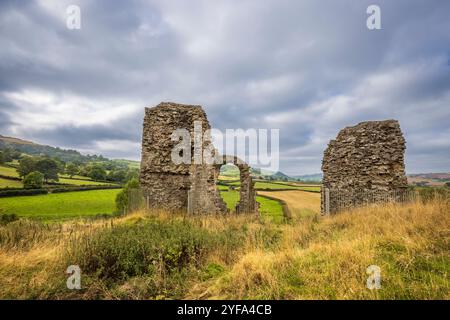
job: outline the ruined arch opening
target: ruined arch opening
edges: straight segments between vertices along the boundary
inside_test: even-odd
[[[219,171],[217,182],[217,188],[219,192],[221,197],[226,204],[228,209],[232,212],[236,212],[236,208],[240,201],[241,197],[240,190],[242,181],[241,180],[241,172],[238,166],[231,162],[229,162],[220,166]]]

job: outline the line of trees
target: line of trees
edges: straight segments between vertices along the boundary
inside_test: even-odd
[[[123,166],[118,167],[108,166],[108,170],[102,163],[87,163],[89,164],[63,163],[58,159],[54,159],[47,157],[39,157],[23,156],[19,161],[19,165],[17,169],[18,175],[24,179],[24,185],[25,187],[25,178],[28,177],[26,181],[30,181],[30,186],[39,185],[39,175],[35,174],[36,172],[42,174],[43,178],[43,183],[47,183],[50,181],[59,181],[59,174],[65,174],[72,178],[77,175],[90,178],[95,181],[106,181],[114,183],[123,184],[134,178],[138,178],[139,170],[137,169],[124,168]],[[33,173],[30,177],[27,176]]]
[[[102,163],[102,164],[97,163],[78,166],[73,163],[69,163],[71,164],[67,164],[65,173],[71,177],[71,178],[76,175],[85,176],[97,181],[107,181],[117,183],[125,183],[130,180],[139,176],[139,169],[131,169],[126,167],[108,166]]]
[[[66,162],[57,157],[53,157],[46,155],[32,155],[24,153],[10,147],[0,148],[0,165],[8,164],[15,167],[19,175],[23,180],[24,188],[42,188],[43,185],[50,182],[58,182],[60,175],[64,174],[72,178],[78,175],[96,181],[109,182],[119,184],[125,184],[134,178],[138,178],[139,174],[139,169],[135,168],[129,168],[129,164],[125,161],[107,159],[100,156],[93,158],[99,161],[92,161],[88,162],[76,160],[70,162]],[[18,160],[18,165],[11,164],[14,160]]]

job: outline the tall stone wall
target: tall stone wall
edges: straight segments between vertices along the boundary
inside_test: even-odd
[[[221,163],[208,164],[202,163],[195,163],[194,157],[200,153],[201,158],[204,151],[212,149],[212,142],[208,135],[204,140],[200,152],[194,148],[194,122],[202,121],[201,133],[204,137],[210,127],[207,117],[201,106],[186,105],[167,102],[164,102],[153,108],[146,108],[144,122],[142,144],[142,154],[140,178],[141,187],[146,195],[149,206],[157,208],[163,208],[171,210],[187,211],[193,214],[227,214],[228,210],[216,186],[218,176]],[[179,141],[172,141],[172,133],[178,129],[187,129],[191,136],[191,160],[189,164],[177,164],[172,161],[172,151]],[[252,183],[242,200],[241,191],[241,202],[246,204],[240,206],[240,212],[254,212],[257,207]],[[223,161],[228,160],[223,156]]]
[[[405,143],[398,121],[392,120],[384,121],[371,121],[359,123],[358,125],[342,129],[335,140],[331,140],[324,154],[322,165],[323,177],[322,200],[322,212],[328,211],[333,213],[339,210],[339,198],[349,198],[344,200],[357,204],[372,201],[378,197],[383,198],[388,194],[407,188],[404,163]],[[329,208],[325,207],[325,197],[329,197]],[[329,196],[325,193],[328,188]]]

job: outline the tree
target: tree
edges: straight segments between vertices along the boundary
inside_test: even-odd
[[[13,159],[12,155],[13,151],[13,150],[9,148],[5,148],[7,149],[4,149],[2,153],[3,155],[3,161],[6,162],[11,162]]]
[[[58,173],[64,173],[65,167],[66,167],[66,163],[63,161],[58,157],[52,159],[56,162],[57,166]]]
[[[122,183],[126,182],[127,172],[126,170],[113,170],[111,171],[110,171],[107,177],[107,180],[117,182]]]
[[[0,152],[0,164],[4,164],[5,162],[4,156],[3,152]]]
[[[35,168],[36,161],[35,158],[27,156],[25,157],[23,157],[19,162],[19,166],[17,169],[17,171],[20,177],[24,177],[31,173],[31,172],[36,171]]]
[[[84,165],[79,168],[79,172],[78,174],[82,176],[87,177],[89,176],[90,172],[93,169],[88,165]]]
[[[133,179],[139,180],[139,175],[140,171],[139,169],[131,168],[133,169],[129,169],[127,173],[126,180],[124,181],[129,181]]]
[[[48,180],[52,180],[57,181],[59,180],[58,173],[58,165],[56,161],[52,159],[48,158],[44,158],[39,160],[35,163],[34,169],[36,169],[32,171],[37,171],[41,172],[44,176],[45,182],[48,182]]]
[[[44,180],[44,175],[41,173],[37,171],[36,171],[29,173],[23,180],[23,182],[24,188],[29,189],[37,189],[42,188]]]
[[[65,173],[69,175],[70,177],[71,178],[79,173],[79,169],[78,166],[73,163],[70,163],[66,165],[65,169]]]
[[[100,166],[94,166],[90,171],[88,176],[93,180],[99,181],[100,180],[106,180],[106,176],[107,174],[105,170]]]
[[[446,187],[450,187],[450,182],[446,182],[445,186],[446,184]]]
[[[117,195],[116,198],[116,207],[118,212],[122,214],[125,213],[126,209],[128,208],[129,202],[129,194],[131,189],[138,189],[140,185],[139,186],[139,181],[136,179],[131,179],[125,186]]]
[[[13,151],[10,154],[11,158],[16,160],[20,159],[21,155],[22,156],[21,152],[15,150],[11,150]]]

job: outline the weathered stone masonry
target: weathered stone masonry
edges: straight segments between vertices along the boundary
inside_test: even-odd
[[[191,164],[175,164],[172,160],[171,153],[174,147],[178,142],[172,141],[171,136],[175,130],[183,128],[190,131],[192,144],[194,143],[194,121],[201,121],[202,125],[201,131],[203,135],[210,127],[206,115],[201,106],[186,105],[167,102],[164,102],[153,108],[146,108],[143,131],[142,146],[142,154],[140,180],[141,186],[148,200],[148,204],[152,207],[172,210],[187,211],[194,214],[227,214],[228,210],[218,191],[216,184],[221,165],[230,162],[236,164],[241,172],[241,197],[236,209],[237,213],[257,213],[258,207],[255,198],[254,184],[250,176],[249,166],[233,157],[222,156],[223,163],[213,164],[195,164],[193,160],[195,153],[193,145],[191,155],[192,159]],[[211,141],[207,142],[202,145],[204,150],[209,150]]]
[[[325,190],[329,189],[329,213],[337,212],[342,205],[341,201],[350,201],[354,204],[377,201],[377,197],[382,198],[389,194],[403,190],[407,187],[404,164],[405,142],[398,121],[392,120],[374,121],[363,122],[355,126],[342,129],[335,140],[331,140],[324,154],[322,165],[323,177],[322,200],[322,213],[325,213]]]

